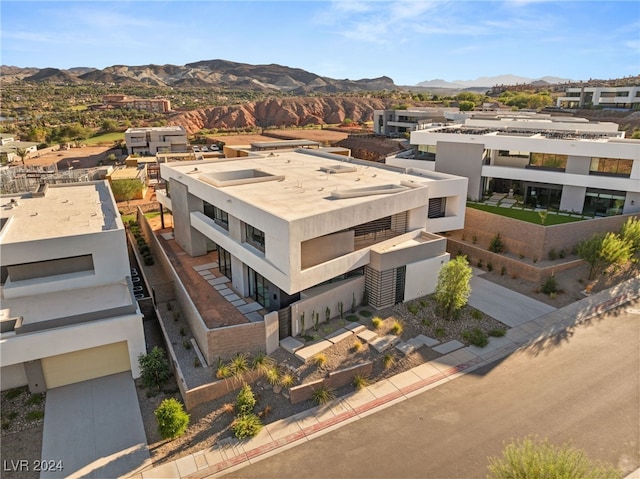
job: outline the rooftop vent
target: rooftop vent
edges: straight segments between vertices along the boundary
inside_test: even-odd
[[[321,167],[320,170],[327,173],[334,174],[342,173],[355,172],[357,171],[357,168],[352,166],[340,165],[333,165],[335,166],[331,166]]]

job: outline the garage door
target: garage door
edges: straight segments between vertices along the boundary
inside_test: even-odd
[[[130,370],[130,363],[127,345],[125,341],[102,346],[44,358],[41,361],[42,368],[47,388],[49,389],[108,375],[124,372]]]

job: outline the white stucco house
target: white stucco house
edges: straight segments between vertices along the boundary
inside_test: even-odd
[[[146,352],[141,312],[133,295],[124,227],[107,181],[44,186],[34,193],[1,197],[0,220],[1,267],[0,348],[0,376],[2,390],[27,385],[33,393],[97,377],[129,371],[134,379],[140,375],[137,357]]]
[[[607,108],[632,109],[640,108],[640,86],[637,85],[633,86],[589,87],[588,86],[567,88],[563,95],[556,99],[556,106],[560,108],[583,108],[589,106]]]
[[[248,156],[228,159],[161,164],[161,176],[167,183],[167,194],[158,193],[158,201],[173,212],[175,241],[191,256],[200,256],[217,248],[221,273],[230,279],[239,297],[251,297],[269,311],[277,311],[318,295],[324,296],[322,312],[325,306],[334,312],[340,302],[347,311],[354,301],[359,304],[365,294],[370,305],[381,308],[433,292],[441,266],[449,259],[445,238],[435,233],[463,228],[467,178],[439,173],[397,168],[313,149],[300,148],[259,153],[248,151]],[[292,334],[300,333],[296,320],[301,311],[295,310],[293,314]]]
[[[152,155],[156,155],[156,153],[182,153],[187,152],[187,133],[184,127],[180,126],[167,126],[163,127],[140,127],[130,128],[125,131],[125,142],[129,154]]]
[[[627,139],[614,122],[591,122],[586,119],[537,115],[502,114],[498,115],[476,115],[455,125],[437,126],[412,133],[410,141],[415,148],[415,154],[387,158],[387,164],[405,168],[418,168],[464,176],[469,179],[467,196],[471,200],[478,200],[489,192],[510,193],[521,196],[525,204],[539,208],[600,216],[640,212],[640,140]]]

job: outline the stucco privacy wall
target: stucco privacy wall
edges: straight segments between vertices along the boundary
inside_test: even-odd
[[[473,208],[466,208],[464,233],[468,242],[475,236],[479,247],[487,248],[496,234],[500,233],[507,250],[505,251],[531,259],[535,258],[540,259],[547,258],[551,249],[558,251],[564,249],[568,254],[576,244],[596,233],[609,232],[618,232],[626,220],[631,217],[639,217],[635,214],[612,216],[550,226],[539,225],[490,213]]]

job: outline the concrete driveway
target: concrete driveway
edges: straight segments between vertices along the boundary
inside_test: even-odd
[[[145,433],[134,382],[130,372],[126,372],[52,389],[47,392],[43,433],[42,460],[62,461],[64,469],[60,471],[41,472],[41,478],[73,477],[78,478],[115,478],[127,475],[143,466],[150,464],[150,460]]]
[[[526,322],[556,310],[556,308],[516,292],[485,279],[480,276],[483,272],[474,268],[474,274],[470,283],[472,291],[467,304],[485,313],[510,327],[516,327]]]

